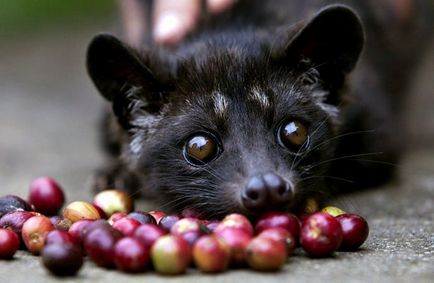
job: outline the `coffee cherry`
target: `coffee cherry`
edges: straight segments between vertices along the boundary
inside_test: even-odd
[[[106,190],[97,194],[94,198],[93,203],[102,209],[105,213],[107,217],[109,217],[116,212],[129,213],[134,210],[134,201],[126,192],[117,190]]]
[[[102,267],[111,268],[115,266],[114,259],[114,247],[117,241],[122,238],[122,233],[115,229],[111,228],[100,227],[94,229],[85,236],[84,241],[84,248],[86,253],[93,262],[97,265]]]
[[[70,220],[73,223],[77,221],[86,219],[87,220],[96,220],[101,218],[97,210],[92,204],[82,201],[76,201],[71,203],[64,209],[63,213],[63,217]]]
[[[54,243],[44,247],[41,254],[43,265],[53,274],[59,276],[71,276],[76,274],[83,265],[83,259],[80,250],[74,245],[67,243]]]
[[[54,228],[49,218],[44,216],[35,216],[28,219],[23,225],[21,233],[22,238],[24,243],[26,247],[31,253],[35,254],[39,254],[42,249],[44,245],[46,235]]]
[[[300,231],[300,224],[298,218],[294,215],[290,213],[278,212],[269,212],[260,217],[255,226],[256,233],[259,233],[266,229],[279,227],[285,229],[296,239],[299,237]]]
[[[112,229],[112,227],[106,220],[102,219],[97,219],[99,220],[93,220],[88,223],[88,224],[81,227],[80,236],[80,238],[84,240],[89,233],[94,230],[99,228],[106,229]]]
[[[159,224],[160,219],[166,215],[166,213],[160,211],[152,210],[154,211],[147,212],[152,215],[156,221],[157,224]]]
[[[0,259],[9,259],[13,257],[16,252],[19,248],[20,245],[20,241],[19,237],[14,231],[7,229],[0,228]]]
[[[214,232],[216,228],[217,228],[220,223],[220,221],[216,220],[213,220],[209,221],[202,221],[202,222],[210,233]]]
[[[325,212],[335,217],[342,214],[346,214],[344,213],[346,212],[341,209],[337,207],[332,206],[329,206],[325,207],[320,211]]]
[[[193,249],[193,257],[195,264],[200,271],[208,273],[213,273],[222,272],[227,269],[229,263],[230,257],[230,250],[228,246],[223,241],[212,235],[204,235],[194,244]]]
[[[295,249],[297,244],[296,241],[292,235],[285,229],[278,227],[274,228],[272,228],[264,230],[260,233],[259,233],[257,237],[264,237],[283,242],[285,244],[287,253],[288,256],[292,254]]]
[[[145,247],[149,248],[153,245],[156,240],[166,234],[167,232],[158,226],[151,224],[142,224],[136,229],[134,233],[134,237],[141,241],[145,246]]]
[[[214,232],[217,233],[222,230],[228,227],[241,229],[246,231],[248,234],[253,235],[254,233],[253,227],[249,220],[243,215],[236,213],[232,213],[223,218],[223,219],[215,229]]]
[[[135,233],[133,232],[142,224],[137,220],[132,218],[124,217],[113,223],[112,227],[120,231],[125,236],[131,236]]]
[[[170,232],[172,235],[176,235],[181,237],[185,240],[192,246],[197,239],[204,234],[204,228],[203,228],[201,223],[198,219],[194,218],[183,218],[176,222],[171,228]]]
[[[108,219],[108,223],[111,225],[118,220],[127,216],[127,214],[125,213],[115,212],[117,213],[113,213]]]
[[[98,215],[99,213],[101,219],[106,219],[108,218],[106,214],[103,210],[102,208],[97,205],[93,203],[92,204],[94,207],[98,212]]]
[[[153,265],[156,271],[161,274],[174,275],[184,273],[191,262],[191,249],[188,243],[182,238],[178,236],[170,235],[165,235],[158,239],[154,244],[151,249],[151,257]]]
[[[51,222],[55,228],[56,229],[62,230],[64,231],[68,231],[72,224],[72,222],[68,219],[58,216],[53,216],[49,218]]]
[[[35,210],[45,215],[56,215],[59,211],[63,205],[65,200],[64,194],[60,186],[56,182],[56,181],[49,177],[41,177],[36,179],[31,183],[30,188],[28,199],[30,204],[34,206]]]
[[[267,237],[257,237],[251,240],[246,249],[246,258],[248,265],[252,268],[256,270],[265,270],[267,271],[280,269],[286,261],[287,257],[286,247],[284,242]]]
[[[31,212],[25,211],[13,211],[6,214],[2,217],[0,219],[0,228],[2,228],[9,229],[13,231],[18,235],[21,241],[21,233],[23,225],[28,219],[35,216],[35,214]]]
[[[32,211],[30,204],[26,202],[26,201],[19,197],[14,195],[7,195],[0,197],[0,218],[4,216],[6,214],[15,211]]]
[[[173,214],[169,214],[162,217],[158,222],[160,227],[166,231],[169,232],[174,224],[181,219],[178,215]]]
[[[343,233],[343,237],[341,245],[339,248],[341,250],[355,250],[359,248],[363,244],[367,238],[369,234],[369,227],[367,221],[360,216],[353,214],[342,214],[336,217],[341,225]]]
[[[127,218],[132,218],[140,222],[140,224],[154,224],[156,225],[157,223],[154,217],[150,214],[145,212],[139,211],[135,211],[130,213],[127,215]]]
[[[214,233],[217,237],[225,242],[228,246],[230,250],[231,256],[230,261],[232,265],[237,266],[241,266],[245,264],[245,253],[247,246],[252,238],[252,235],[244,229],[242,229],[231,227],[226,227],[226,228],[218,231]]]
[[[304,208],[304,212],[306,213],[311,214],[318,212],[319,208],[319,203],[316,197],[310,197],[305,200]]]
[[[140,272],[145,270],[148,265],[150,261],[150,253],[149,249],[144,246],[138,239],[131,237],[126,237],[121,239],[115,244],[114,251],[114,261],[117,268],[125,272]]]
[[[79,238],[77,238],[71,234],[65,231],[59,230],[52,230],[46,235],[44,245],[46,246],[52,244],[65,244],[78,245],[79,243]]]
[[[341,244],[343,235],[341,226],[338,220],[329,214],[324,212],[319,212],[312,215],[305,220],[302,225],[300,242],[303,249],[307,252],[309,256],[316,257],[323,257],[330,256]]]
[[[84,228],[92,222],[91,220],[80,220],[72,224],[68,231],[68,233],[72,235],[75,238],[81,243],[83,241],[82,232]]]

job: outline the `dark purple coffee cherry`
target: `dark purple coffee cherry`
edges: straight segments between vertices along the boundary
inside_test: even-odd
[[[83,258],[79,248],[74,245],[66,243],[54,243],[48,245],[44,247],[41,254],[42,258],[43,265],[53,274],[59,276],[70,276],[74,275],[79,271],[83,264]]]
[[[107,228],[101,227],[94,229],[87,234],[84,239],[84,244],[85,252],[94,263],[99,266],[107,268],[112,268],[115,266],[114,259],[114,247],[117,241],[123,237],[121,232],[113,228]]]
[[[4,215],[10,212],[17,211],[32,211],[30,204],[26,202],[26,201],[19,197],[14,195],[7,195],[0,197],[0,218]]]
[[[162,228],[156,225],[148,224],[143,224],[136,229],[133,236],[141,241],[145,246],[149,248],[153,245],[156,240],[166,234],[167,234],[167,231],[163,230]]]
[[[338,220],[329,214],[324,212],[318,212],[306,218],[301,227],[300,244],[310,257],[326,257],[331,255],[341,244],[343,236],[342,228]]]
[[[8,259],[12,258],[18,249],[20,245],[20,241],[19,237],[14,231],[7,229],[0,228],[0,259]]]
[[[140,222],[140,224],[152,224],[156,225],[157,223],[154,217],[150,214],[145,212],[139,211],[135,211],[130,213],[127,215],[127,218],[132,218]]]
[[[164,230],[168,232],[170,231],[172,227],[177,221],[181,219],[180,216],[173,214],[169,214],[162,217],[159,222],[159,226]]]
[[[41,177],[36,179],[31,183],[30,188],[28,199],[30,204],[34,206],[36,211],[45,215],[51,216],[57,214],[64,203],[65,199],[63,191],[61,187],[57,184],[55,180],[49,177]]]
[[[341,214],[335,218],[340,222],[342,228],[343,234],[343,239],[340,247],[338,248],[341,250],[355,250],[359,248],[363,244],[367,238],[369,233],[369,228],[368,224],[366,220],[360,216],[355,214],[346,214]]]
[[[150,249],[143,244],[140,240],[132,237],[124,237],[115,244],[114,251],[114,259],[116,267],[120,270],[127,272],[139,272],[144,271],[150,262]]]

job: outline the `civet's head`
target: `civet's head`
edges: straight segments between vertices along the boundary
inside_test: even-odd
[[[363,44],[363,31],[359,18],[346,6],[330,6],[317,13],[310,21],[290,28],[276,30],[274,34],[263,32],[232,35],[228,34],[214,38],[204,38],[179,50],[178,56],[148,51],[137,52],[110,35],[97,35],[90,44],[87,61],[89,74],[102,95],[112,103],[114,113],[128,136],[123,157],[143,178],[143,189],[155,190],[160,197],[164,208],[180,209],[190,206],[208,217],[217,217],[230,212],[256,214],[265,210],[289,209],[299,203],[300,197],[318,189],[334,151],[334,144],[339,115],[340,96],[346,75],[354,68]]]

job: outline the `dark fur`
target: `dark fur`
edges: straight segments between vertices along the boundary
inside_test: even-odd
[[[386,65],[398,58],[397,65],[412,68],[418,58],[408,59],[402,50],[388,48],[387,36],[392,33],[380,30],[382,24],[367,1],[354,1],[367,25],[368,48],[365,52],[354,77],[352,89],[347,88],[347,76],[357,62],[364,40],[364,34],[359,18],[342,5],[329,7],[312,18],[312,13],[327,1],[277,1],[240,1],[234,9],[218,17],[206,20],[206,24],[175,49],[167,50],[152,47],[139,51],[133,50],[110,35],[98,35],[89,46],[87,63],[90,75],[103,96],[111,102],[114,115],[107,115],[104,121],[104,140],[112,158],[109,166],[97,174],[95,188],[100,189],[115,186],[134,192],[153,193],[158,197],[163,209],[180,210],[185,207],[192,207],[209,217],[218,217],[229,212],[254,213],[244,208],[240,200],[240,192],[250,177],[262,173],[272,172],[295,184],[295,197],[291,204],[292,209],[299,207],[306,196],[329,191],[330,180],[342,179],[351,180],[356,187],[377,185],[391,178],[401,150],[396,133],[396,109],[400,106],[387,94],[394,91],[397,98],[406,85],[407,76],[390,84],[392,74],[385,73]],[[188,137],[197,132],[208,132],[218,137],[223,153],[215,160],[204,166],[191,166],[183,157],[183,147]],[[276,142],[276,133],[282,122],[289,117],[296,118],[308,126],[311,140],[308,150],[300,156],[290,153]],[[272,105],[266,108],[249,98],[253,89],[264,95]],[[216,91],[226,99],[227,107],[224,113],[214,112]],[[346,94],[352,94],[352,103],[347,106]],[[340,108],[339,116],[334,116],[334,108]]]

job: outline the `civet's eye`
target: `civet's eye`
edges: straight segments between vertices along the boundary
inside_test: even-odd
[[[304,124],[299,121],[295,120],[288,120],[283,123],[280,127],[278,131],[278,140],[281,145],[285,147],[292,152],[296,154],[300,153],[307,148],[309,141],[309,137],[307,128]]]
[[[220,146],[217,140],[214,136],[207,134],[203,133],[199,133],[192,136],[186,141],[184,148],[184,158],[190,163],[194,165],[204,165],[209,162],[213,160],[220,154],[221,150]]]

